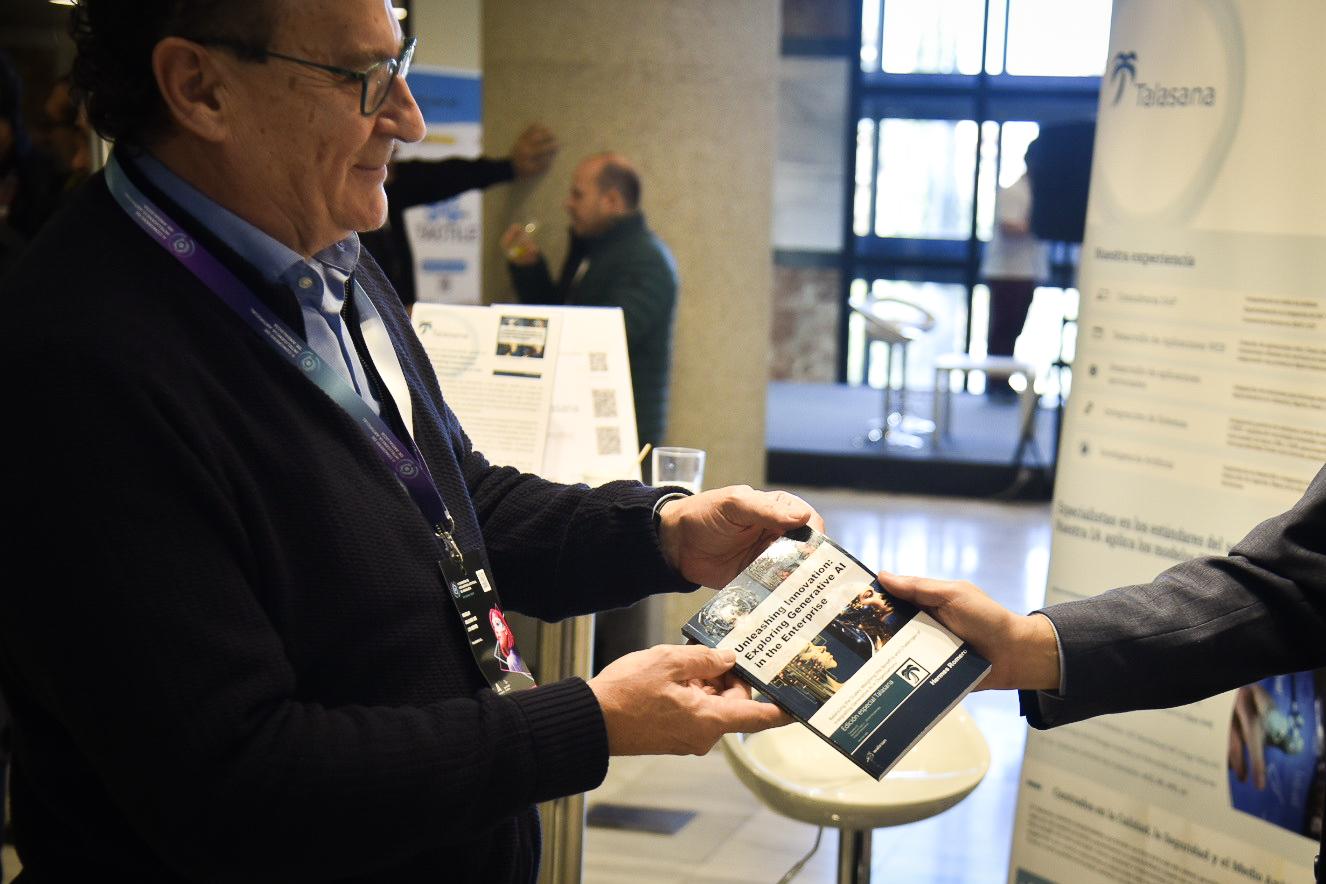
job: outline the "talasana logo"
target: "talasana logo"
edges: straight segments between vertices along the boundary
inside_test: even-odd
[[[1208,85],[1173,86],[1155,82],[1139,81],[1137,69],[1138,53],[1130,50],[1118,52],[1114,58],[1109,81],[1117,86],[1112,104],[1116,106],[1120,104],[1129,86],[1133,85],[1136,96],[1135,106],[1148,108],[1210,107],[1215,105],[1217,96],[1216,89]]]
[[[1115,57],[1110,79],[1118,84],[1113,104],[1118,105],[1128,84],[1136,80],[1136,66],[1137,54],[1134,50],[1126,52],[1119,52]]]

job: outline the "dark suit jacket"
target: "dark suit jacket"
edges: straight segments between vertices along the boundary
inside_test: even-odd
[[[1042,612],[1053,621],[1062,643],[1067,694],[1061,697],[1043,693],[1024,696],[1024,709],[1032,726],[1051,727],[1107,713],[1182,705],[1277,674],[1326,667],[1326,470],[1321,469],[1295,507],[1258,525],[1225,556],[1200,557],[1170,568],[1150,583],[1115,589],[1093,598],[1050,606]],[[1123,679],[1120,674],[1144,676]]]
[[[1112,590],[1097,597],[1051,606],[1042,611],[1054,624],[1062,645],[1066,694],[1022,692],[1022,709],[1032,727],[1047,728],[1102,714],[1186,704],[1278,674],[1326,667],[1326,468],[1321,469],[1295,507],[1258,525],[1225,556],[1198,558],[1172,567],[1150,583]]]

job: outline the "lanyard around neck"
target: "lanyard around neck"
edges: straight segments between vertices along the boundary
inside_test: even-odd
[[[453,536],[455,523],[423,460],[412,444],[403,443],[333,367],[329,365],[273,313],[246,284],[149,199],[127,176],[113,153],[105,169],[105,179],[112,196],[131,219],[227,305],[286,362],[303,374],[355,420],[382,461],[403,486],[445,547],[447,555],[458,561],[463,558]]]

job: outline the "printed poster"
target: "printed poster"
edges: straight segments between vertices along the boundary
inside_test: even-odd
[[[480,300],[480,263],[482,227],[482,194],[478,191],[471,191],[442,202],[412,207],[404,212],[404,222],[414,258],[415,287],[419,302],[479,304]],[[409,74],[409,86],[421,110],[428,131],[423,140],[416,144],[402,144],[397,151],[398,160],[438,160],[456,156],[473,157],[481,155],[481,78],[478,72],[414,65]]]
[[[1326,29],[1326,4],[1312,0],[1212,0],[1115,0],[1107,71],[1102,81],[1080,286],[1080,335],[1061,447],[1047,604],[1090,596],[1116,586],[1148,581],[1173,563],[1201,554],[1223,554],[1255,524],[1292,506],[1326,459],[1326,175],[1322,170],[1324,58],[1318,44]],[[1322,717],[1322,672],[1275,677],[1183,708],[1112,716],[1028,735],[1009,880],[1019,882],[1277,882],[1310,880],[1326,777]]]

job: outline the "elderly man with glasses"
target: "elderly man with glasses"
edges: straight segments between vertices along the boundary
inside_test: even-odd
[[[595,787],[613,754],[705,752],[722,733],[784,724],[783,713],[755,701],[730,677],[731,655],[704,648],[661,647],[627,656],[594,678],[539,684],[516,663],[498,667],[491,611],[504,608],[551,619],[629,603],[650,593],[725,583],[779,532],[820,519],[794,496],[735,488],[689,496],[620,481],[599,489],[558,485],[484,460],[455,418],[397,299],[355,235],[383,223],[385,170],[395,142],[422,138],[423,124],[405,81],[413,51],[384,0],[151,0],[141,3],[83,0],[75,11],[76,83],[88,92],[90,121],[116,144],[110,163],[79,190],[2,287],[13,330],[6,350],[13,427],[32,431],[35,456],[20,455],[9,475],[11,578],[0,589],[0,683],[14,713],[13,814],[24,884],[58,881],[533,881],[539,859],[535,803]]]

